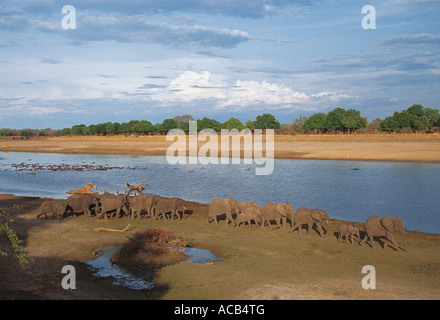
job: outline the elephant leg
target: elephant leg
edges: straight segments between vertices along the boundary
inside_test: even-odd
[[[322,238],[323,236],[323,229],[320,223],[321,222],[316,221],[315,224],[317,227],[319,233]]]
[[[312,230],[313,226],[313,222],[309,222],[308,225],[307,235],[309,235],[311,230]]]
[[[394,246],[396,250],[396,251],[400,251],[399,245],[395,239],[392,233],[390,232],[386,232],[386,237]]]

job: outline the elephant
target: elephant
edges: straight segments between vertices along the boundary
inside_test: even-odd
[[[106,194],[100,198],[100,202],[101,206],[99,212],[99,216],[101,217],[103,216],[109,218],[114,217],[119,218],[121,211],[129,212],[127,205],[127,196],[124,194],[114,195],[110,194]]]
[[[66,199],[67,204],[65,208],[64,214],[65,214],[69,211],[74,215],[72,216],[76,217],[75,213],[77,213],[84,212],[87,217],[92,215],[91,210],[91,206],[93,205],[97,206],[98,202],[98,198],[96,196],[92,195],[72,195]]]
[[[262,206],[262,212],[263,220],[262,224],[263,226],[267,223],[270,228],[272,228],[270,220],[275,220],[277,224],[278,229],[282,220],[283,226],[283,230],[285,230],[285,226],[286,224],[287,218],[290,218],[292,223],[294,215],[294,208],[290,202],[284,203],[268,203]]]
[[[184,207],[185,201],[182,199],[174,197],[174,198],[167,199],[169,198],[162,198],[157,202],[155,216],[156,219],[160,217],[160,215],[163,215],[164,219],[168,221],[166,214],[170,212],[170,220],[172,220],[176,217],[180,219],[181,219],[184,214],[186,210],[185,205]],[[178,213],[178,211],[179,207],[183,209],[183,213],[181,217]]]
[[[298,233],[300,233],[302,225],[307,224],[308,228],[307,234],[309,235],[313,225],[317,225],[316,226],[321,237],[323,237],[323,231],[325,231],[321,225],[321,221],[325,219],[328,225],[330,224],[329,217],[325,210],[317,209],[310,209],[301,207],[296,210],[293,221],[293,225],[291,228],[290,232],[294,232],[298,227]]]
[[[400,251],[399,245],[395,239],[393,234],[398,231],[402,236],[404,244],[404,251],[408,250],[407,249],[406,240],[406,234],[403,221],[400,217],[396,218],[389,216],[383,218],[376,216],[371,216],[366,220],[365,224],[365,228],[366,234],[360,243],[361,246],[367,241],[367,237],[370,240],[372,249],[374,246],[374,237],[386,237],[395,247],[396,251]],[[384,243],[384,249],[388,246]]]
[[[237,226],[239,226],[243,223],[245,225],[247,221],[249,229],[251,226],[251,220],[253,220],[254,221],[256,225],[260,225],[263,218],[262,211],[262,209],[258,207],[247,207],[245,210],[237,215]]]
[[[244,212],[247,207],[258,207],[258,204],[255,202],[251,201],[249,202],[241,201],[238,203],[239,209],[242,212]]]
[[[353,238],[355,234],[360,242],[360,236],[359,229],[353,224],[342,223],[339,227],[339,232],[338,241],[340,242],[344,242],[344,244],[346,240],[350,240],[350,241],[353,245]],[[345,236],[345,240],[343,240],[344,235]]]
[[[37,215],[37,220],[41,215],[45,214],[44,215],[47,220],[47,215],[48,213],[52,213],[52,217],[55,218],[56,216],[60,217],[64,214],[66,206],[66,204],[65,206],[61,200],[50,199],[52,200],[47,200],[42,203],[39,209],[40,213],[40,214]]]
[[[129,210],[128,214],[129,214],[131,219],[134,219],[137,215],[137,219],[140,219],[143,211],[144,210],[146,209],[146,200],[144,196],[140,195],[137,195],[133,196],[127,196],[127,202],[129,206]]]
[[[230,221],[235,225],[234,219],[232,214],[239,214],[239,208],[237,200],[233,198],[228,198],[224,199],[213,199],[209,205],[208,217],[207,221],[208,225],[213,219],[218,226],[217,217],[221,215],[226,214],[226,226],[228,226]]]
[[[147,214],[146,216],[149,217],[153,217],[155,216],[154,209],[156,208],[158,201],[162,198],[158,195],[153,195],[149,194],[151,195],[145,195],[141,196],[143,197],[145,201],[145,205],[144,209],[146,210]]]

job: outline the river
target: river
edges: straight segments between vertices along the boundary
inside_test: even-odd
[[[110,192],[124,192],[125,181],[132,185],[146,183],[145,192],[171,197],[175,196],[190,201],[208,203],[215,198],[233,197],[240,201],[255,201],[260,205],[270,202],[291,202],[295,208],[304,207],[325,209],[331,217],[338,217],[344,220],[364,222],[370,215],[402,217],[407,229],[433,233],[440,233],[440,164],[390,162],[275,159],[274,170],[270,176],[255,176],[255,164],[204,165],[200,164],[170,165],[164,156],[92,155],[77,155],[11,152],[12,153],[0,153],[0,193],[10,193],[16,195],[61,198],[68,198],[67,191],[79,188],[90,182],[97,185],[99,193],[104,189]]]

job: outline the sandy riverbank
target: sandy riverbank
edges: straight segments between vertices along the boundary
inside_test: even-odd
[[[440,135],[432,134],[361,134],[357,135],[275,135],[275,158],[306,159],[351,160],[422,162],[440,163]],[[166,136],[111,136],[107,137],[101,136],[91,137],[63,137],[22,140],[1,140],[1,152],[35,152],[81,154],[125,154],[148,155],[165,155],[168,147],[174,143],[166,141]],[[200,147],[206,142],[199,142]]]

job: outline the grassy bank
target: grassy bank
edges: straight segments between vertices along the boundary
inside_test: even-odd
[[[440,299],[440,236],[408,232],[408,252],[397,252],[390,248],[363,246],[339,243],[336,236],[340,221],[334,221],[327,230],[326,236],[322,239],[315,230],[309,235],[290,234],[285,230],[272,230],[265,228],[226,227],[223,220],[218,226],[206,223],[207,205],[188,202],[187,209],[192,213],[182,220],[170,221],[155,221],[151,219],[131,220],[127,218],[107,221],[83,217],[54,220],[36,219],[37,207],[43,200],[36,198],[3,196],[0,205],[15,214],[16,220],[13,226],[26,242],[26,248],[35,261],[23,271],[10,258],[1,258],[0,271],[3,275],[0,281],[0,298],[25,298],[31,296],[47,299],[185,299]],[[95,249],[126,242],[128,237],[139,231],[165,227],[184,237],[189,245],[210,250],[223,260],[210,264],[196,264],[189,262],[170,265],[155,271],[154,278],[156,286],[153,290],[139,292],[115,286],[105,279],[95,278],[82,261],[92,259]],[[62,289],[60,285],[62,277],[60,270],[65,264],[73,264],[77,269],[77,289],[68,291]],[[375,266],[377,278],[377,290],[363,290],[360,283],[365,275],[360,271],[365,264]],[[99,227],[124,229],[129,223],[133,228],[126,232],[97,232],[92,229]],[[23,205],[22,211],[14,213],[13,204]],[[398,234],[397,241],[402,242]],[[0,245],[6,246],[3,240]]]

